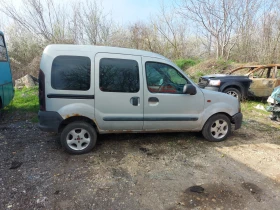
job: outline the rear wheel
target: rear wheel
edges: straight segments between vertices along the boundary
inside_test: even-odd
[[[222,141],[226,139],[231,132],[231,124],[229,119],[226,115],[222,114],[218,114],[209,118],[207,122],[205,124],[202,131],[203,136],[209,141],[216,142]]]
[[[223,91],[223,92],[227,94],[237,98],[239,100],[241,100],[241,94],[239,90],[235,88],[228,88]]]
[[[95,130],[93,126],[88,123],[79,121],[75,122],[73,122],[67,125],[63,130],[61,134],[61,143],[63,148],[68,152],[74,154],[83,154],[88,152],[92,150],[96,143],[97,137],[96,131]]]

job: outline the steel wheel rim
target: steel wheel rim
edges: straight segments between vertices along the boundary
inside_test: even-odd
[[[91,138],[91,137],[88,131],[82,128],[76,128],[72,130],[67,134],[66,141],[68,146],[72,149],[77,151],[82,150],[84,150],[90,144]]]
[[[221,139],[225,137],[227,135],[229,127],[228,123],[224,120],[223,119],[219,119],[215,121],[214,121],[211,126],[210,132],[212,136],[216,139]]]
[[[238,94],[234,91],[227,91],[227,94],[232,96],[236,98],[238,98]]]

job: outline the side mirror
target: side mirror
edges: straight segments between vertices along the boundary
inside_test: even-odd
[[[190,84],[185,84],[187,85],[184,85],[183,89],[183,93],[186,94],[194,95],[198,92],[197,91],[194,85]]]

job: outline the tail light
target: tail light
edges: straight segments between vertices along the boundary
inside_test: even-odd
[[[38,77],[39,83],[39,99],[40,111],[46,111],[46,107],[45,92],[45,76],[43,71],[41,69],[39,72],[39,79]]]

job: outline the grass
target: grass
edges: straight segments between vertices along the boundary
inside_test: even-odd
[[[37,113],[39,109],[38,92],[38,88],[36,87],[32,88],[24,88],[20,90],[18,89],[15,90],[15,93],[14,98],[10,105],[5,108],[6,109],[9,111],[14,111],[14,110],[18,111],[27,112],[35,112]]]
[[[244,117],[243,121],[243,125],[246,127],[248,126],[256,130],[263,131],[272,131],[276,129],[279,129],[279,124],[275,123],[275,122],[270,120],[269,117],[272,113],[264,110],[258,109],[257,106],[259,106],[265,108],[269,105],[266,101],[267,100],[254,99],[256,100],[251,100],[243,101],[241,104],[241,109]]]
[[[32,122],[37,122],[37,114],[39,109],[38,92],[38,87],[32,87],[34,88],[30,88],[16,89],[15,92],[14,98],[12,101],[8,106],[4,108],[4,112],[5,111],[10,114],[17,113],[20,115],[24,115],[29,116],[29,115],[33,116],[31,119]]]
[[[264,121],[268,121],[267,120],[270,114],[272,113],[258,108],[256,107],[261,107],[265,109],[268,105],[269,104],[265,101],[267,100],[253,99],[249,100],[247,100],[242,102],[241,105],[241,109],[244,115],[250,118],[250,120],[256,120],[256,119],[260,120],[264,119]]]

